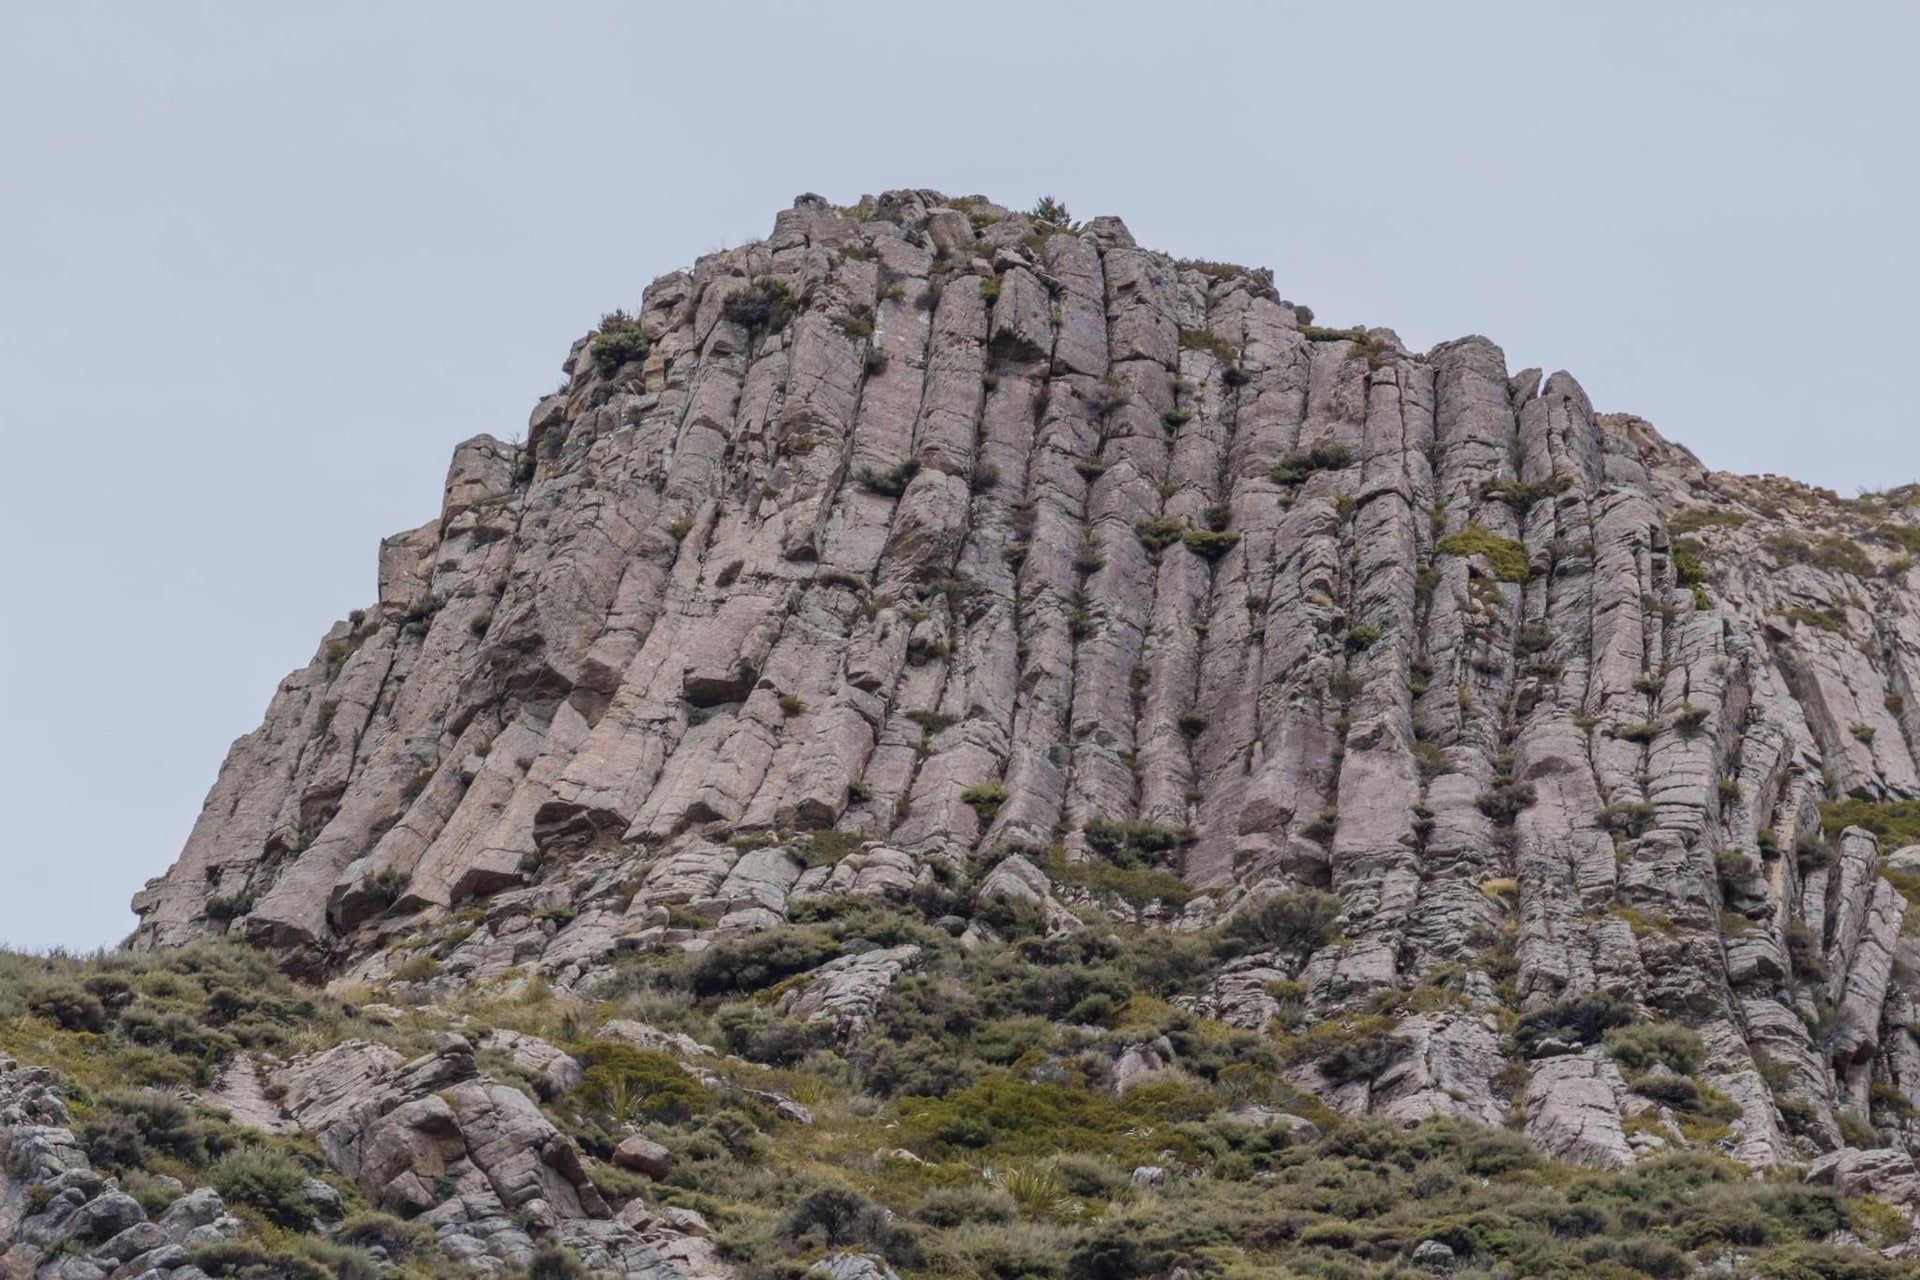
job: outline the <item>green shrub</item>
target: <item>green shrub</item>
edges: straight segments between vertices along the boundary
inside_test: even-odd
[[[98,1032],[104,1030],[107,1020],[107,1010],[100,999],[77,984],[69,982],[53,982],[31,991],[26,1000],[26,1006],[32,1013],[65,1030],[80,1032]]]
[[[1523,811],[1537,802],[1537,791],[1533,783],[1508,781],[1497,784],[1479,796],[1477,804],[1481,811],[1499,824],[1511,825]]]
[[[1144,819],[1114,819],[1104,814],[1091,814],[1083,823],[1082,832],[1091,847],[1107,855],[1125,854],[1149,856],[1169,852],[1188,840],[1187,834],[1179,829],[1153,823]]]
[[[1151,552],[1157,553],[1181,539],[1186,527],[1185,522],[1174,517],[1140,518],[1135,525],[1136,538]]]
[[[1754,1261],[1754,1275],[1760,1280],[1900,1280],[1911,1275],[1910,1263],[1892,1261],[1862,1250],[1813,1244],[1799,1243],[1766,1252]]]
[[[1016,1207],[1012,1199],[1004,1190],[984,1186],[964,1185],[935,1188],[922,1199],[915,1214],[920,1220],[936,1227],[950,1228],[972,1223],[1005,1223],[1014,1220]]]
[[[573,1092],[577,1102],[620,1125],[645,1120],[668,1124],[680,1124],[706,1107],[707,1091],[665,1054],[615,1042],[595,1041],[579,1048],[575,1054],[587,1067]]]
[[[830,934],[820,929],[792,928],[766,931],[733,941],[715,943],[692,957],[688,970],[689,985],[697,995],[706,996],[731,993],[752,993],[792,975],[814,968],[841,953],[839,945]]]
[[[588,346],[600,372],[609,375],[626,363],[643,359],[648,353],[650,344],[642,329],[640,319],[619,309],[603,316],[598,330]]]
[[[1566,477],[1553,477],[1542,481],[1524,482],[1517,479],[1491,481],[1482,486],[1480,493],[1482,498],[1501,502],[1523,516],[1537,502],[1559,496],[1571,489],[1572,481]]]
[[[1066,205],[1051,196],[1042,196],[1029,213],[1036,221],[1064,228],[1070,226],[1072,221]]]
[[[1616,801],[1594,816],[1595,823],[1601,830],[1633,837],[1641,835],[1652,826],[1657,816],[1655,806],[1645,801]]]
[[[1364,1080],[1372,1082],[1406,1057],[1410,1047],[1403,1038],[1389,1034],[1367,1036],[1340,1047],[1318,1061],[1319,1071],[1329,1082],[1338,1085]]]
[[[125,1173],[162,1156],[196,1165],[209,1156],[209,1131],[186,1104],[162,1093],[113,1091],[101,1094],[94,1103],[91,1115],[77,1127],[76,1136],[94,1163]]]
[[[537,1244],[527,1270],[528,1280],[587,1280],[592,1274],[573,1250],[553,1239],[547,1237]]]
[[[1668,531],[1675,536],[1695,533],[1707,528],[1738,527],[1748,522],[1751,517],[1736,512],[1707,510],[1703,509],[1680,513],[1667,520]]]
[[[335,1238],[341,1243],[363,1249],[377,1247],[397,1261],[416,1256],[431,1257],[437,1249],[436,1237],[431,1229],[421,1224],[408,1222],[386,1213],[363,1211],[350,1214],[342,1223]]]
[[[1253,899],[1240,907],[1225,923],[1222,930],[1228,938],[1250,951],[1272,950],[1308,954],[1328,944],[1335,936],[1340,903],[1334,895],[1313,889],[1273,894]]]
[[[1190,552],[1207,560],[1218,560],[1241,541],[1240,533],[1226,531],[1187,529],[1180,534],[1182,542]]]
[[[786,285],[775,280],[762,280],[752,285],[735,290],[726,297],[722,306],[722,314],[725,319],[750,330],[781,327],[789,320],[797,307],[797,301]]]
[[[1322,844],[1330,844],[1337,833],[1339,824],[1339,812],[1336,806],[1327,806],[1300,828],[1300,834],[1303,839]]]
[[[411,877],[409,873],[396,867],[389,867],[376,872],[363,881],[361,888],[379,908],[384,909],[396,903],[410,884]]]
[[[1643,1073],[1658,1063],[1683,1076],[1689,1076],[1697,1072],[1704,1050],[1701,1038],[1690,1028],[1677,1023],[1661,1022],[1636,1022],[1612,1028],[1604,1032],[1603,1041],[1609,1055],[1628,1073]]]
[[[195,1246],[191,1252],[192,1263],[210,1277],[238,1280],[377,1280],[379,1273],[368,1258],[366,1272],[355,1271],[346,1277],[306,1254],[304,1246],[311,1242],[303,1240],[282,1245],[261,1239],[249,1238],[211,1242]]]
[[[1208,352],[1224,364],[1230,365],[1238,359],[1239,352],[1231,343],[1207,330],[1195,328],[1181,328],[1179,332],[1179,344],[1184,349]]]
[[[1183,906],[1195,896],[1195,891],[1176,876],[1150,867],[1121,867],[1109,862],[1095,861],[1068,862],[1063,855],[1049,860],[1046,867],[1049,877],[1057,884],[1081,887],[1096,893],[1114,894],[1135,906],[1145,906],[1154,901],[1161,901],[1176,909]]]
[[[1885,851],[1911,844],[1920,844],[1920,801],[1912,800],[1880,803],[1848,798],[1820,804],[1821,828],[1828,837],[1835,837],[1848,826],[1857,826],[1874,833]]]
[[[1009,794],[1004,784],[997,781],[988,781],[968,788],[962,794],[962,802],[974,808],[983,823],[991,823]]]
[[[841,1248],[882,1238],[887,1230],[887,1213],[854,1190],[833,1185],[813,1191],[795,1203],[786,1218],[782,1233],[793,1241],[810,1243],[827,1248]]]
[[[304,1230],[312,1224],[316,1212],[303,1187],[309,1171],[289,1154],[271,1148],[250,1146],[233,1149],[214,1162],[207,1171],[208,1182],[230,1203],[251,1207],[276,1225],[294,1230]]]

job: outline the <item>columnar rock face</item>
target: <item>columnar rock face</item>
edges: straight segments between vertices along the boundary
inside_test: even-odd
[[[441,951],[446,980],[483,980],[532,965],[561,985],[585,982],[615,953],[779,926],[797,902],[964,883],[990,851],[1021,850],[989,883],[1057,930],[1102,906],[1141,926],[1203,928],[1251,897],[1313,888],[1338,899],[1337,939],[1301,962],[1281,953],[1235,960],[1195,1006],[1235,1024],[1263,1027],[1292,983],[1310,1018],[1338,1018],[1446,968],[1468,1007],[1419,1019],[1415,1060],[1325,1095],[1344,1110],[1498,1121],[1508,1107],[1549,1151],[1609,1166],[1679,1128],[1606,1059],[1543,1040],[1530,1087],[1505,1078],[1500,1037],[1514,1018],[1590,993],[1699,1029],[1705,1079],[1741,1106],[1727,1145],[1754,1165],[1789,1158],[1792,1129],[1831,1146],[1877,1084],[1920,1104],[1920,1042],[1908,1028],[1919,955],[1873,836],[1857,829],[1818,849],[1821,799],[1920,796],[1920,633],[1908,555],[1920,526],[1894,499],[1848,501],[1785,480],[1714,474],[1639,418],[1596,413],[1571,375],[1509,370],[1498,346],[1474,336],[1411,354],[1389,329],[1321,330],[1264,273],[1148,252],[1112,217],[1069,228],[976,200],[905,190],[841,209],[808,195],[777,217],[771,237],[664,277],[567,357],[565,384],[535,406],[523,446],[481,435],[456,447],[438,518],[382,544],[378,603],[331,628],[311,663],[281,683],[262,727],[235,744],[180,861],[136,898],[143,947],[230,933],[311,974],[389,978],[392,937],[462,922]],[[817,975],[793,1007],[857,1031],[911,955],[873,953]],[[470,1086],[402,1135],[480,1161],[473,1132],[516,1123]],[[1074,869],[1121,859],[1154,861],[1194,894],[1120,902]],[[575,1185],[549,1164],[515,1177],[512,1193],[551,1200]],[[369,1134],[368,1193],[405,1200]]]

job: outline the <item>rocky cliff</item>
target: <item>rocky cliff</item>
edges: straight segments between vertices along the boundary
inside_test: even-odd
[[[1090,919],[1196,934],[1276,902],[1309,922],[1223,961],[1175,1002],[1243,1030],[1391,1023],[1373,1066],[1297,1054],[1288,1079],[1342,1114],[1516,1122],[1550,1157],[1612,1168],[1669,1145],[1712,1145],[1757,1168],[1908,1138],[1920,1093],[1919,951],[1905,924],[1920,853],[1899,849],[1904,799],[1920,794],[1920,624],[1909,579],[1920,519],[1905,490],[1851,500],[1784,480],[1713,473],[1638,417],[1597,413],[1571,375],[1512,370],[1484,337],[1409,353],[1390,329],[1321,329],[1264,272],[1152,253],[1110,216],[1082,224],[911,190],[841,208],[804,195],[767,238],[663,277],[574,348],[519,444],[481,435],[456,447],[438,517],[381,545],[378,603],[337,624],[228,757],[180,861],[136,897],[138,948],[230,936],[335,984],[415,983],[421,997],[537,973],[564,991],[592,991],[627,956],[698,950],[784,926],[799,906],[831,898],[930,899],[965,940],[1085,929]],[[911,956],[858,953],[810,979],[801,1016],[860,1033]],[[1629,1019],[1698,1035],[1697,1061],[1602,1050],[1601,1033]]]

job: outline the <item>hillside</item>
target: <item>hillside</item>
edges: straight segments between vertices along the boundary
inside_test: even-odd
[[[1920,493],[1839,496],[1782,479],[1713,473],[1638,417],[1596,413],[1571,375],[1515,371],[1479,336],[1410,354],[1389,328],[1324,329],[1262,272],[1142,250],[1122,223],[905,190],[843,208],[803,195],[761,241],[664,277],[575,346],[520,442],[479,436],[456,447],[438,518],[381,545],[378,602],[335,625],[228,757],[184,853],[138,896],[132,950],[92,961],[16,962],[2,1051],[55,1071],[0,1074],[12,1188],[0,1224],[24,1275],[107,1274],[20,1213],[61,1177],[16,1136],[66,1130],[100,1169],[209,1187],[260,1216],[229,1231],[289,1251],[327,1222],[371,1221],[302,1256],[326,1274],[592,1269],[653,1277],[797,1273],[1068,1277],[1313,1275],[1904,1276],[1920,1197],[1920,1023],[1909,895],[1920,894],[1920,634],[1911,587]],[[333,1179],[340,1215],[273,1224],[233,1152]],[[189,1094],[187,1150],[101,1141],[99,1127],[151,1130],[140,1086]],[[207,1250],[168,1275],[248,1273]]]

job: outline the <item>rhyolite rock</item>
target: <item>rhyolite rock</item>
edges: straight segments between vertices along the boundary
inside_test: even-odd
[[[516,444],[513,423],[455,446],[438,515],[380,546],[376,600],[327,630],[310,663],[279,684],[260,728],[235,743],[177,864],[137,895],[138,947],[231,935],[309,976],[397,984],[424,1001],[484,980],[590,989],[622,952],[697,948],[774,926],[819,897],[910,898],[970,882],[980,915],[952,922],[970,944],[1021,926],[1064,934],[1092,910],[1151,927],[1204,928],[1249,896],[1312,888],[1337,899],[1335,940],[1307,957],[1280,948],[1229,962],[1186,1004],[1250,1031],[1338,1018],[1448,973],[1449,1007],[1406,1019],[1370,1074],[1325,1091],[1343,1111],[1498,1122],[1516,1105],[1526,1132],[1557,1158],[1610,1167],[1634,1160],[1622,1118],[1646,1104],[1591,1047],[1546,1037],[1534,1062],[1507,1062],[1500,1027],[1565,998],[1604,992],[1702,1035],[1701,1079],[1742,1108],[1727,1143],[1750,1165],[1800,1160],[1839,1145],[1839,1115],[1865,1115],[1876,1086],[1920,1103],[1906,898],[1882,877],[1920,864],[1853,829],[1817,858],[1820,800],[1920,797],[1920,619],[1905,551],[1920,523],[1901,496],[1852,500],[1783,479],[1715,473],[1638,417],[1598,412],[1570,374],[1510,369],[1499,346],[1478,335],[1411,352],[1389,329],[1317,330],[1266,273],[1178,261],[1144,248],[1111,216],[1071,228],[929,191],[895,191],[850,210],[809,195],[778,216],[774,234],[653,281],[637,300],[646,356],[606,369],[583,339]],[[364,1045],[289,1070],[283,1107],[381,1203],[424,1208],[437,1163],[523,1212],[590,1213],[591,1188],[529,1114],[444,1056],[401,1088],[402,1064]],[[795,983],[784,1011],[857,1038],[909,955],[855,954]],[[725,314],[730,294],[762,280],[792,291],[792,316],[749,330]],[[498,1037],[487,1044],[559,1090],[575,1077],[563,1055]],[[14,1125],[14,1148],[47,1168],[73,1161],[47,1129]],[[437,938],[437,975],[407,980],[397,939]],[[237,1079],[235,1109],[279,1123]]]

